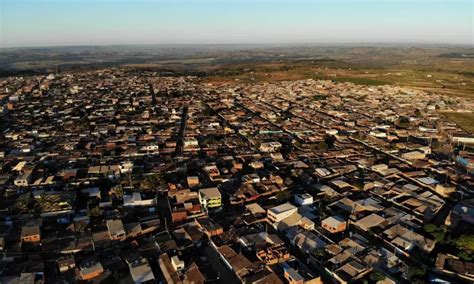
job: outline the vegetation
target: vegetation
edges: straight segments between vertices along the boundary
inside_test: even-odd
[[[338,77],[333,80],[333,81],[342,83],[343,82],[349,82],[358,85],[376,86],[381,85],[390,85],[391,83],[384,81],[376,79],[365,78],[353,77]]]
[[[0,76],[19,74],[27,75],[53,71],[58,64],[63,71],[92,68],[100,68],[117,66],[161,72],[170,72],[181,75],[189,74],[199,76],[204,82],[221,83],[237,80],[244,82],[273,81],[307,79],[321,79],[373,86],[389,84],[418,88],[433,93],[440,93],[457,97],[472,97],[474,93],[472,51],[467,48],[407,48],[385,47],[320,47],[316,46],[276,48],[269,47],[265,49],[249,47],[236,53],[236,50],[190,46],[156,50],[155,47],[133,46],[128,47],[88,47],[86,52],[80,47],[70,50],[62,48],[47,48],[40,51],[32,49],[7,50],[0,61],[6,67],[0,71]]]
[[[421,113],[420,109],[416,109],[414,113],[416,117],[421,117]]]
[[[461,250],[466,250],[470,252],[474,252],[474,235],[461,235],[455,242],[456,246]]]
[[[446,118],[454,123],[455,123],[465,131],[470,133],[474,133],[474,113],[468,113],[448,112],[444,112],[443,114]]]
[[[423,268],[418,267],[414,266],[410,266],[412,267],[409,267],[406,274],[408,279],[412,282],[410,283],[424,283],[424,281],[423,279],[426,274],[426,270]]]
[[[95,218],[99,217],[103,214],[103,210],[101,209],[97,206],[96,207],[90,208],[88,212],[89,217],[93,217]]]
[[[436,241],[441,242],[445,242],[446,232],[447,228],[444,226],[437,226],[433,224],[427,224],[424,226],[424,230],[428,233],[431,234]]]
[[[373,281],[376,282],[384,280],[387,277],[384,274],[378,271],[375,271],[375,272],[371,274],[369,278]]]
[[[410,122],[409,118],[405,116],[400,116],[398,120],[396,124],[397,124],[398,127],[406,129],[407,128],[410,126]]]
[[[151,175],[147,175],[141,183],[141,190],[144,192],[156,192],[166,186],[166,183],[160,174],[153,174]]]
[[[330,149],[334,148],[335,141],[337,140],[335,136],[331,135],[327,135],[326,137],[325,135],[324,141],[328,148]]]
[[[110,191],[110,194],[114,195],[116,198],[121,199],[123,198],[124,193],[123,189],[121,185],[117,185],[113,187],[112,187]]]
[[[275,195],[276,199],[280,202],[283,202],[288,200],[292,197],[291,192],[287,191],[280,191]]]

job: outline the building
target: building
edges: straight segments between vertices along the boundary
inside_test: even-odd
[[[285,203],[272,208],[267,210],[267,218],[269,221],[274,223],[279,222],[292,215],[297,212],[297,207],[294,206],[289,203]]]
[[[426,155],[424,152],[418,151],[413,151],[402,154],[401,156],[403,159],[412,160],[418,160],[423,159],[427,156]]]
[[[218,188],[214,187],[212,188],[207,188],[199,190],[199,200],[202,206],[205,210],[212,209],[216,209],[222,207],[221,194],[218,189]]]
[[[147,259],[142,257],[137,257],[131,261],[129,258],[125,258],[129,268],[130,274],[134,283],[148,283],[146,282],[154,283],[155,278],[149,263]]]
[[[21,232],[21,242],[26,243],[33,243],[41,241],[40,231],[40,227],[37,225],[33,226],[23,226]]]
[[[347,226],[346,222],[342,217],[336,216],[331,216],[321,221],[321,226],[325,229],[331,233],[336,233],[345,231]]]
[[[116,219],[112,220],[107,220],[106,224],[107,226],[109,236],[111,240],[122,240],[125,238],[126,234],[123,224],[123,222],[119,219]]]
[[[305,194],[296,194],[294,197],[295,204],[300,205],[298,206],[309,205],[313,204],[313,196],[307,193],[303,193]]]
[[[279,150],[282,146],[283,145],[279,142],[274,141],[270,142],[265,142],[260,144],[259,150],[263,152],[275,152]]]
[[[81,264],[80,269],[80,276],[81,280],[88,281],[100,276],[104,271],[102,264],[97,260],[95,259],[88,259]]]
[[[14,180],[14,184],[19,187],[24,187],[28,186],[31,182],[31,172],[26,172],[28,173],[25,173],[16,179]]]
[[[123,202],[125,207],[145,206],[153,206],[156,204],[156,200],[154,198],[150,199],[142,199],[141,193],[137,192],[133,192],[132,195],[124,195],[123,198]]]
[[[175,256],[171,257],[171,263],[174,269],[177,271],[183,270],[185,266],[184,261],[180,260],[178,256]]]

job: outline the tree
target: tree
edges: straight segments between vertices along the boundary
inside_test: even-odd
[[[143,181],[141,183],[142,191],[145,192],[156,192],[162,188],[165,187],[166,184],[164,180],[160,174],[154,174],[150,175],[147,175]]]
[[[443,226],[437,226],[433,224],[427,224],[423,227],[425,231],[433,236],[435,240],[439,242],[443,242],[445,241],[446,233],[446,228]]]
[[[314,256],[318,258],[324,259],[326,255],[326,251],[324,247],[319,247],[321,248],[316,248],[313,253]]]
[[[89,216],[92,217],[100,217],[102,215],[103,211],[104,210],[100,209],[97,205],[96,207],[91,208],[88,213]]]
[[[465,250],[474,251],[474,235],[461,235],[455,242],[456,246],[461,250]]]
[[[408,117],[402,116],[398,119],[397,123],[398,127],[403,128],[408,128],[410,126],[410,122]]]
[[[373,281],[376,282],[384,280],[387,277],[384,274],[378,271],[375,271],[375,272],[371,274],[369,278]]]
[[[416,109],[414,113],[416,117],[421,117],[421,113],[420,109]]]
[[[321,141],[318,145],[318,148],[321,150],[327,150],[329,148],[326,142],[325,141]]]
[[[118,199],[122,199],[124,194],[124,193],[123,189],[121,185],[117,185],[117,186],[112,187],[110,193],[111,191],[111,194],[115,195]]]
[[[337,140],[335,136],[331,135],[327,135],[324,140],[324,141],[327,145],[329,149],[332,149],[334,146],[335,141]]]
[[[466,251],[462,251],[458,253],[458,256],[465,261],[472,261],[474,259],[474,255],[473,254]]]
[[[407,271],[407,275],[408,279],[412,281],[413,284],[415,282],[413,281],[418,281],[422,279],[426,273],[426,271],[424,268],[414,267],[409,267]]]
[[[278,201],[280,201],[280,202],[289,200],[291,197],[291,193],[288,191],[280,191],[275,195],[277,196],[275,196]]]
[[[423,227],[426,232],[431,233],[438,231],[438,227],[436,225],[432,224],[425,224],[427,225],[423,225],[425,226]]]

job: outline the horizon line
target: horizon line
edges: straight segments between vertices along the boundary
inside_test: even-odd
[[[415,47],[420,46],[427,47],[431,46],[468,47],[474,47],[474,43],[431,42],[402,42],[382,41],[378,42],[376,41],[372,42],[366,41],[368,42],[277,42],[259,43],[253,42],[231,43],[151,43],[113,43],[91,44],[58,44],[11,46],[0,46],[0,50],[11,49],[24,49],[47,48],[85,47],[109,47],[132,46],[240,46],[306,46],[331,46],[335,47],[342,46],[364,46],[368,47],[372,45],[401,46],[405,46],[410,45]]]

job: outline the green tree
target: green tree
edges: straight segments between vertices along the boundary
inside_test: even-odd
[[[384,280],[387,277],[384,274],[378,271],[375,271],[375,272],[371,274],[369,278],[373,281],[376,282]]]
[[[335,141],[337,140],[335,136],[331,135],[327,135],[326,137],[325,135],[324,141],[328,147],[330,149],[334,148]]]
[[[461,235],[455,242],[456,246],[461,250],[465,250],[474,251],[474,235]]]
[[[324,247],[319,247],[321,248],[316,248],[313,253],[315,257],[324,259],[326,255],[326,251]]]
[[[408,128],[410,125],[410,121],[408,117],[402,116],[398,119],[397,123],[398,127],[403,128]]]
[[[288,191],[280,191],[275,195],[277,196],[275,196],[278,201],[280,201],[280,202],[289,200],[291,197],[291,193]]]
[[[165,182],[163,178],[158,174],[153,174],[151,175],[147,175],[141,183],[141,185],[143,192],[156,192],[160,189],[165,185]]]
[[[472,261],[474,259],[474,255],[473,254],[466,251],[462,251],[460,252],[459,252],[458,256],[465,261]]]
[[[91,208],[88,213],[89,217],[100,217],[102,215],[103,211],[103,210],[98,207],[98,206]]]
[[[421,112],[420,109],[416,109],[414,113],[416,117],[420,117],[421,116]]]
[[[426,270],[424,268],[416,267],[409,267],[407,271],[407,275],[408,279],[412,281],[413,284],[415,282],[413,281],[418,281],[422,279],[425,275],[426,274]]]
[[[443,242],[445,241],[446,233],[446,227],[442,226],[437,226],[433,224],[427,224],[423,227],[425,231],[433,236],[435,240],[439,242]]]
[[[425,226],[423,227],[426,232],[431,233],[438,231],[439,226],[438,228],[436,225],[432,224],[425,224],[427,225],[423,225]]]
[[[325,141],[321,141],[318,145],[318,148],[321,150],[327,150],[329,148],[326,142]]]
[[[115,195],[118,199],[122,199],[124,194],[124,193],[123,189],[121,185],[117,185],[113,187],[112,186],[110,193],[111,191],[111,194]]]

